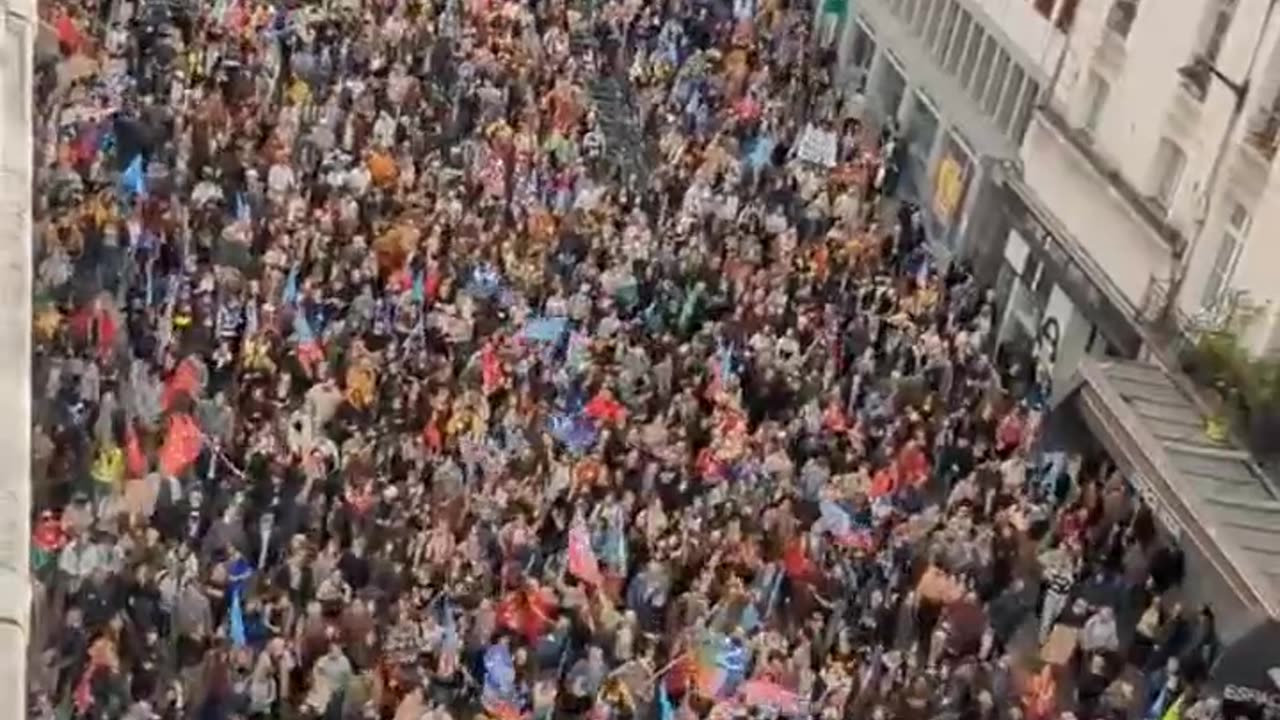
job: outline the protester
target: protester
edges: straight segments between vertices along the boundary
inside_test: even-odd
[[[32,635],[31,705],[46,717],[121,718],[607,718],[742,716],[1049,718],[1060,712],[1117,712],[1111,685],[1133,657],[1152,681],[1124,710],[1159,717],[1197,682],[1177,662],[1213,653],[1212,620],[1175,646],[1159,633],[1164,610],[1143,613],[1142,645],[1130,651],[1117,608],[1080,599],[1092,576],[1133,581],[1110,541],[1163,558],[1157,583],[1142,571],[1123,601],[1175,602],[1180,572],[1156,535],[1138,530],[1142,504],[1121,490],[1100,513],[1099,478],[1040,457],[1041,384],[1008,384],[988,357],[997,310],[960,261],[942,267],[931,257],[921,210],[896,198],[900,138],[846,116],[833,54],[810,37],[811,13],[783,2],[596,3],[399,0],[269,5],[251,0],[210,3],[106,3],[64,11],[81,29],[44,86],[37,269],[34,557],[38,607]],[[1048,641],[1081,601],[1079,707],[1060,689],[1077,681],[1022,636]]]

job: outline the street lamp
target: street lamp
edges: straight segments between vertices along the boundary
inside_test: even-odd
[[[1247,76],[1242,82],[1235,81],[1225,75],[1203,55],[1196,55],[1189,64],[1179,67],[1178,74],[1196,87],[1203,91],[1207,88],[1210,77],[1216,78],[1234,94],[1237,109],[1242,107],[1249,91],[1250,81]]]

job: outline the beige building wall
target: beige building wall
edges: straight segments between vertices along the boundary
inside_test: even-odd
[[[32,106],[33,43],[38,22],[34,0],[0,0],[0,394],[4,398],[0,410],[7,422],[0,432],[0,459],[4,471],[0,476],[0,720],[26,718],[26,647],[32,589],[29,581],[31,352],[30,331],[31,312]]]

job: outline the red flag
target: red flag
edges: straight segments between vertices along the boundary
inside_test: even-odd
[[[143,451],[135,428],[131,424],[126,428],[125,439],[125,452],[126,470],[128,478],[141,478],[145,476],[148,468],[146,457]]]
[[[203,441],[201,431],[189,414],[176,414],[170,418],[167,435],[159,453],[159,468],[167,475],[176,477],[181,474],[193,464],[200,453]]]
[[[578,525],[570,530],[568,540],[568,569],[571,574],[584,582],[597,587],[602,586],[603,578],[598,561],[591,546],[585,527]]]
[[[897,471],[900,478],[913,485],[920,485],[927,481],[930,469],[928,460],[919,445],[913,441],[907,444],[900,452],[897,459]]]
[[[871,486],[868,491],[868,494],[871,498],[876,499],[892,494],[896,491],[898,482],[896,470],[891,466],[887,466],[879,471],[873,476]]]
[[[423,442],[429,450],[435,453],[439,453],[443,446],[443,439],[442,434],[438,425],[434,420],[428,422],[423,432]]]
[[[426,275],[424,285],[424,294],[427,299],[433,301],[437,298],[442,281],[442,276],[438,270],[432,269]]]
[[[503,381],[503,374],[500,361],[493,343],[487,343],[481,352],[481,366],[483,391],[487,395],[491,394],[497,390]]]
[[[167,411],[171,409],[176,401],[184,395],[193,399],[199,394],[201,387],[201,381],[200,374],[195,364],[189,358],[181,361],[166,383],[162,398],[162,408]]]
[[[826,430],[835,433],[842,433],[848,430],[848,420],[838,402],[832,401],[827,407],[823,414],[823,423]]]
[[[531,642],[535,641],[545,632],[552,622],[551,614],[553,610],[553,602],[539,592],[522,589],[511,592],[500,601],[497,610],[497,619],[502,626],[519,633]]]
[[[813,579],[817,574],[817,570],[813,563],[808,556],[804,546],[803,537],[797,537],[788,543],[784,550],[783,561],[783,568],[787,576],[795,581],[807,581]]]
[[[772,708],[785,715],[795,715],[804,713],[801,697],[796,693],[774,682],[763,680],[751,680],[744,683],[738,690],[744,704]]]
[[[604,388],[585,406],[585,414],[601,423],[618,426],[624,423],[626,418],[626,409],[614,399],[611,392]]]
[[[75,23],[69,15],[62,13],[55,23],[55,30],[60,45],[67,53],[73,55],[78,51],[82,41],[82,37],[80,32]]]

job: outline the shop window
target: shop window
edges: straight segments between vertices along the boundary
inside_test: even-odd
[[[1201,298],[1201,308],[1207,310],[1213,310],[1218,307],[1228,286],[1244,244],[1251,221],[1249,213],[1241,204],[1235,202],[1225,225],[1223,236]]]
[[[955,75],[960,67],[961,60],[964,56],[972,24],[972,18],[966,10],[959,7],[955,30],[951,39],[944,65],[947,72]]]
[[[1151,199],[1161,208],[1167,211],[1171,207],[1179,188],[1185,167],[1186,159],[1184,151],[1173,141],[1168,138],[1162,138],[1157,148],[1153,168],[1153,193]]]
[[[1009,55],[1001,48],[997,48],[997,52],[993,71],[984,96],[982,106],[987,115],[995,117],[1006,81],[1011,63]]]
[[[865,70],[870,68],[876,49],[876,42],[863,25],[859,23],[855,23],[851,45],[848,58],[851,66]]]

